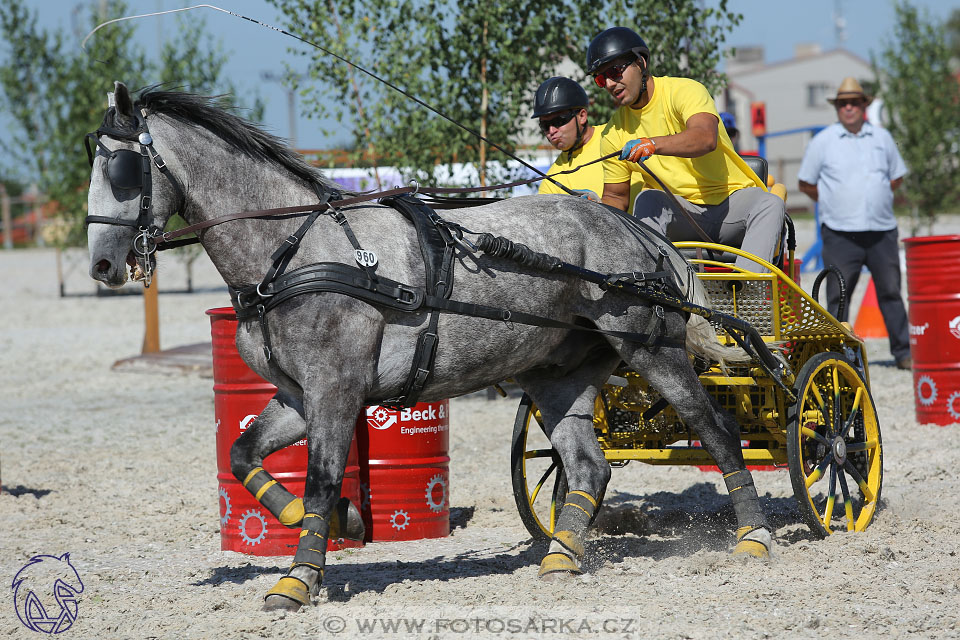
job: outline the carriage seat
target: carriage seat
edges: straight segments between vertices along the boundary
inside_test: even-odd
[[[759,177],[763,184],[768,185],[768,163],[766,159],[760,156],[742,155],[740,156],[750,168]]]

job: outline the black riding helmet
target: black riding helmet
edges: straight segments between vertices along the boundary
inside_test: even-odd
[[[642,57],[649,63],[649,50],[643,39],[634,31],[625,27],[613,27],[607,29],[595,36],[588,46],[586,58],[586,68],[588,74],[593,75],[602,66],[626,54],[634,54],[637,58]]]
[[[532,118],[536,118],[560,111],[578,109],[588,109],[589,100],[586,92],[578,83],[569,78],[563,77],[551,77],[542,83],[536,91],[535,96],[534,110]]]

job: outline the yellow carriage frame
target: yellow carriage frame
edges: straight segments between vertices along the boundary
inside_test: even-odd
[[[711,366],[699,374],[700,381],[721,406],[735,416],[740,426],[744,461],[748,466],[769,465],[788,468],[803,519],[817,535],[829,535],[843,519],[847,530],[860,532],[870,523],[878,505],[882,480],[882,452],[878,420],[870,392],[865,345],[846,324],[838,321],[781,269],[740,249],[714,243],[679,242],[674,244],[688,255],[695,251],[698,257],[691,259],[710,297],[710,309],[747,321],[789,364],[789,371],[779,384],[758,364]],[[696,443],[697,438],[636,372],[620,368],[601,391],[595,403],[594,428],[603,453],[613,467],[636,461],[657,465],[714,465],[713,459]],[[548,538],[557,514],[556,506],[567,490],[559,458],[548,444],[534,445],[530,425],[539,423],[539,413],[526,397],[521,403],[514,429],[513,468],[514,493],[521,517],[533,537]],[[763,271],[749,271],[708,256],[745,257],[762,267]],[[718,340],[734,343],[718,326]],[[547,468],[543,473],[530,469],[538,461]],[[858,494],[849,490],[846,478],[851,478]],[[543,492],[552,478],[552,491]],[[794,263],[791,251],[787,264]]]

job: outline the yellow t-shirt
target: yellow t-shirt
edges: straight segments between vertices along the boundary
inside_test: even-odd
[[[548,171],[548,175],[578,167],[601,157],[601,132],[606,125],[594,126],[593,134],[587,143],[572,154],[562,151]],[[597,162],[572,173],[557,176],[553,179],[574,190],[588,190],[596,195],[598,202],[603,193],[604,181],[604,174],[603,163]],[[632,212],[632,204],[637,195],[643,189],[643,176],[635,171],[631,176],[630,206],[627,211]],[[566,194],[561,188],[548,180],[544,179],[540,183],[538,194]]]
[[[687,120],[694,115],[704,112],[717,116],[718,143],[716,150],[696,158],[685,158],[655,154],[645,161],[652,171],[677,195],[697,204],[708,205],[719,204],[735,191],[749,187],[767,188],[738,155],[720,121],[713,99],[703,85],[688,78],[656,77],[652,100],[641,109],[633,109],[627,106],[619,108],[603,130],[600,156],[622,149],[626,143],[637,138],[673,135],[685,130]],[[661,188],[652,178],[642,172],[638,163],[622,161],[615,157],[602,162],[606,183],[622,183],[640,176],[645,188]]]
[[[547,173],[550,175],[578,167],[601,157],[601,127],[594,127],[593,134],[587,143],[572,153],[562,152],[551,166]],[[597,162],[571,173],[557,176],[553,179],[573,190],[587,190],[593,193],[598,201],[602,195],[604,176],[603,163]],[[566,194],[561,188],[549,180],[543,179],[540,183],[538,194]]]

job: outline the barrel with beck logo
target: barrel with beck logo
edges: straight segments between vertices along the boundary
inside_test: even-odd
[[[216,428],[216,439],[221,531],[221,549],[261,556],[294,555],[298,544],[300,528],[286,528],[251,495],[230,471],[230,449],[234,442],[252,423],[276,392],[277,388],[253,372],[240,357],[235,345],[237,323],[234,309],[227,307],[207,310],[211,322]],[[270,475],[298,497],[303,497],[307,464],[306,440],[302,440],[266,457],[263,467]],[[361,498],[357,441],[353,438],[343,480],[341,494],[360,506]],[[361,542],[330,540],[328,549],[363,546]]]
[[[449,400],[420,404],[398,411],[379,406],[368,406],[358,419],[356,431],[360,455],[360,475],[364,494],[363,513],[367,541],[386,541],[446,537],[450,532],[449,509]]]
[[[905,239],[909,312],[909,327],[916,414],[918,422],[944,425],[960,423],[960,235],[915,237]]]

